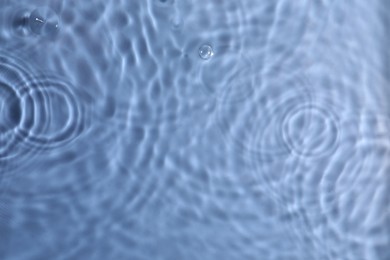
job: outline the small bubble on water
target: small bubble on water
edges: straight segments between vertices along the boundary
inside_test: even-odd
[[[211,46],[207,44],[205,44],[200,47],[198,52],[200,57],[201,58],[205,60],[207,60],[211,58],[214,54],[214,52]]]
[[[41,7],[43,8],[38,8],[36,9],[30,14],[28,23],[31,31],[36,34],[41,35],[47,37],[54,37],[57,35],[59,28],[59,20],[57,14],[51,9],[47,7]]]

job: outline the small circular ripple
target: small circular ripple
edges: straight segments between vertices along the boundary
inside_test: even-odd
[[[338,128],[335,117],[330,112],[316,105],[307,105],[305,106],[300,106],[290,111],[286,116],[283,123],[283,137],[288,147],[290,148],[291,152],[304,157],[311,157],[320,156],[332,152],[336,146],[338,138]]]
[[[299,165],[296,160],[291,159],[291,150],[286,144],[283,134],[283,126],[286,116],[293,110],[301,104],[310,104],[311,96],[308,87],[308,82],[306,78],[292,75],[285,78],[263,82],[253,86],[254,91],[250,96],[240,101],[230,102],[231,96],[235,97],[234,91],[226,91],[218,106],[217,117],[218,126],[226,142],[234,147],[233,152],[235,157],[238,155],[250,160],[250,164],[254,167],[252,172],[254,180],[258,181],[261,190],[266,191],[269,196],[278,201],[281,199],[278,190],[279,185],[284,181],[288,174],[292,174]],[[286,162],[286,167],[280,162]]]
[[[250,97],[239,102],[231,102],[237,96],[234,90],[227,89],[218,105],[218,121],[219,127],[228,142],[232,142],[238,147],[251,153],[267,156],[284,155],[290,153],[283,140],[282,130],[283,122],[288,112],[299,104],[306,103],[310,100],[310,94],[308,91],[305,80],[293,77],[289,79],[279,80],[276,82],[254,82],[249,83],[255,91]]]
[[[322,154],[318,157],[289,156],[292,157],[282,163],[291,174],[279,185],[279,192],[285,194],[278,197],[284,204],[286,208],[286,221],[288,221],[299,242],[306,245],[310,244],[314,246],[315,251],[333,259],[346,259],[346,249],[353,247],[368,251],[386,245],[389,237],[386,228],[389,213],[385,211],[389,204],[387,199],[389,163],[390,149],[390,120],[388,116],[382,116],[374,112],[357,115],[344,115],[339,121],[338,141],[331,153]],[[294,169],[290,167],[289,160],[293,160],[298,166]],[[275,167],[269,169],[275,172],[279,169]]]

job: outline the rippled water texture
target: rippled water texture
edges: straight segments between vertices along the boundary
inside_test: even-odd
[[[385,0],[362,1],[306,0],[98,0],[90,1],[0,0],[0,260],[157,260],[390,260],[390,71],[389,47],[390,4]]]

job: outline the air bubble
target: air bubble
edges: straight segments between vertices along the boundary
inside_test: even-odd
[[[198,52],[201,59],[202,58],[203,60],[207,60],[211,58],[214,54],[214,52],[211,46],[207,44],[205,44],[200,47]]]
[[[57,14],[51,9],[47,7],[41,7],[43,8],[38,8],[36,9],[30,14],[28,22],[30,30],[34,33],[40,35],[51,38],[55,37],[57,35],[59,28],[59,20]]]

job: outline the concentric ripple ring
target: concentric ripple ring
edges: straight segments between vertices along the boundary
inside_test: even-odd
[[[19,155],[20,150],[15,148],[20,141],[17,137],[18,128],[22,120],[21,118],[22,110],[21,89],[19,88],[22,82],[24,82],[32,76],[29,66],[23,63],[23,61],[11,56],[0,53],[0,86],[2,93],[6,95],[2,100],[2,111],[9,111],[2,115],[4,121],[0,135],[1,144],[0,151],[0,160],[11,158]]]
[[[334,150],[337,144],[338,138],[338,129],[337,122],[334,115],[328,110],[326,110],[319,106],[315,105],[301,105],[291,110],[285,117],[282,127],[283,139],[293,154],[296,154],[305,157],[314,157],[328,154]]]
[[[75,95],[67,83],[54,78],[44,77],[34,79],[31,81],[24,83],[24,90],[22,95],[22,99],[24,106],[22,120],[19,130],[19,134],[25,137],[25,141],[31,145],[41,148],[52,148],[63,145],[72,141],[80,132],[82,128],[81,119],[82,112],[81,108],[76,100]],[[53,122],[57,119],[52,113],[54,112],[61,113],[61,118],[66,118],[65,122]],[[52,103],[57,100],[56,104]]]

